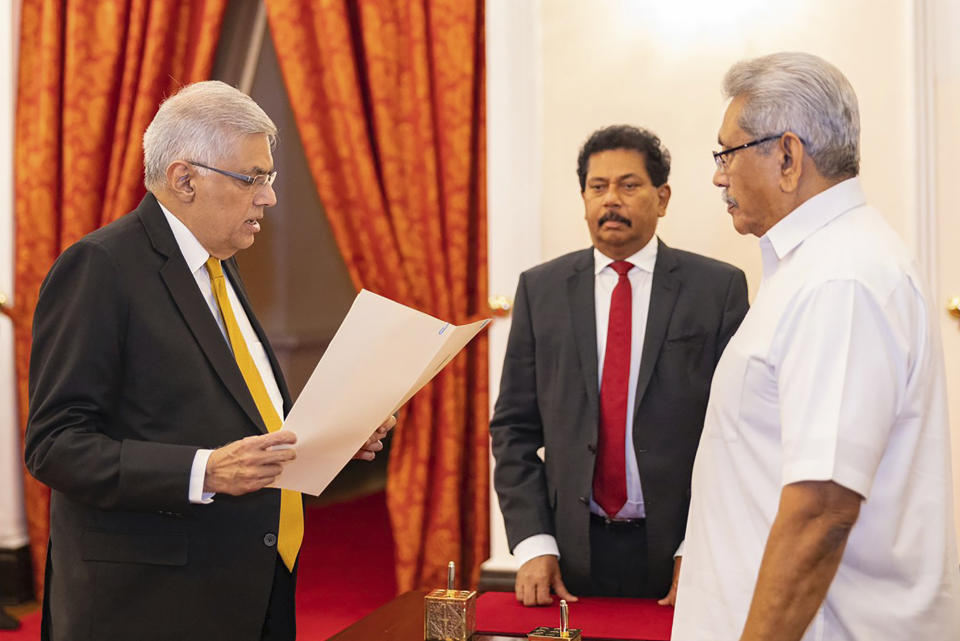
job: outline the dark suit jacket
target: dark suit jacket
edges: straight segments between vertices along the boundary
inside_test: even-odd
[[[496,464],[494,479],[511,549],[530,535],[547,532],[557,538],[564,584],[575,594],[590,593],[589,501],[596,457],[599,405],[593,249],[568,254],[524,272],[519,281],[498,398],[490,427]],[[634,443],[646,508],[648,548],[648,594],[666,594],[672,581],[673,555],[684,536],[690,491],[690,476],[702,426],[713,372],[723,350],[748,309],[744,272],[727,264],[691,253],[673,249],[660,242],[651,285],[650,304],[638,378],[634,420]],[[545,446],[545,464],[535,454],[540,446]]]
[[[266,535],[277,533],[280,491],[266,489],[241,497],[218,495],[211,505],[193,505],[188,502],[188,483],[194,452],[267,431],[237,366],[154,197],[148,194],[134,212],[78,241],[59,257],[42,285],[35,316],[30,375],[30,407],[25,459],[31,474],[52,488],[50,542],[43,616],[50,638],[98,641],[114,639],[259,639],[276,564],[276,547]],[[280,369],[244,292],[233,259],[223,265],[268,355],[288,411],[290,400]]]

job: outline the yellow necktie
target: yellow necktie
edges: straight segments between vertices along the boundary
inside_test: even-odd
[[[262,379],[241,332],[228,297],[226,284],[220,261],[212,256],[206,262],[206,267],[210,276],[213,291],[222,315],[237,364],[266,426],[270,433],[281,429],[282,421],[269,397]],[[281,504],[277,546],[278,552],[287,568],[292,572],[302,540],[304,529],[302,498],[299,492],[288,490],[281,490]]]

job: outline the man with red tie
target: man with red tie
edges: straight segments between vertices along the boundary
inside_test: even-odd
[[[494,479],[511,549],[520,562],[515,594],[526,605],[549,604],[551,590],[571,601],[577,594],[661,598],[664,604],[673,604],[690,494],[690,478],[715,364],[748,309],[744,272],[730,265],[667,246],[654,235],[659,218],[665,215],[671,193],[669,152],[652,132],[629,126],[611,126],[593,133],[580,151],[577,171],[593,248],[574,252],[535,267],[520,275],[499,395],[491,425],[495,466]]]

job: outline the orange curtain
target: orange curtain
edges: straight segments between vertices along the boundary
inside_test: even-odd
[[[288,92],[314,180],[354,284],[460,325],[487,310],[486,258],[483,0],[273,0],[267,4],[270,26]],[[387,482],[387,500],[396,544],[398,589],[443,585],[447,561],[455,561],[473,585],[489,550],[487,342],[483,333],[427,387],[410,401],[393,438]]]
[[[141,137],[162,99],[184,84],[209,78],[227,0],[99,0],[95,1],[22,0],[15,144],[15,306],[12,311],[21,426],[25,428],[27,412],[27,383],[32,317],[40,283],[59,253],[82,236],[132,210],[143,196]],[[25,501],[37,590],[41,593],[49,527],[49,489],[25,474]]]

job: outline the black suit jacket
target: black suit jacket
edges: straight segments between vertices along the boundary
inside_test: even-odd
[[[111,639],[257,639],[263,624],[277,556],[274,540],[279,518],[279,491],[266,489],[240,497],[217,495],[211,505],[193,505],[187,500],[191,464],[198,448],[212,448],[267,431],[225,340],[187,265],[154,196],[148,194],[135,211],[78,241],[60,256],[43,282],[36,310],[30,372],[30,407],[24,455],[31,474],[52,488],[50,539],[43,617],[48,638],[99,641]],[[288,411],[290,399],[280,368],[248,301],[232,259],[223,265],[269,358]]]
[[[522,273],[519,281],[498,398],[490,427],[495,464],[494,479],[511,549],[530,535],[546,533],[556,536],[564,582],[573,593],[590,593],[589,501],[596,458],[599,404],[593,248],[568,254]],[[671,584],[674,552],[683,539],[689,502],[691,471],[702,427],[713,372],[723,350],[747,311],[747,287],[743,272],[733,266],[692,253],[673,249],[660,242],[652,280],[650,304],[637,384],[633,436],[646,509],[648,548],[648,594],[666,594]],[[545,463],[535,452],[545,446]]]

